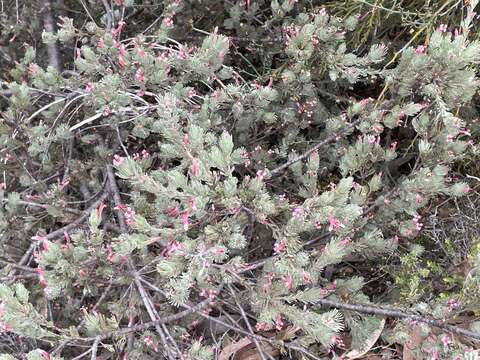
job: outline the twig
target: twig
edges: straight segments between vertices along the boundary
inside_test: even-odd
[[[258,341],[257,338],[250,336],[254,334],[253,330],[243,308],[238,301],[235,295],[235,293],[231,285],[227,284],[228,287],[231,293],[244,321],[248,329],[251,334],[249,337],[254,343],[260,356],[262,360],[266,360],[265,354]],[[271,355],[269,354],[268,354],[270,359],[273,359]]]
[[[42,0],[43,4],[43,19],[44,27],[45,31],[52,33],[54,32],[54,23],[52,13],[51,4],[50,0]],[[59,72],[60,72],[60,58],[58,49],[55,43],[51,43],[47,45],[47,52],[49,61],[49,65]]]
[[[102,0],[106,13],[106,18],[107,22],[106,26],[106,30],[109,31],[111,30],[113,22],[113,13],[111,8],[107,0]]]
[[[97,356],[98,346],[101,338],[98,335],[92,346],[92,349],[91,360],[96,360],[97,358]]]
[[[140,294],[143,303],[151,320],[156,321],[161,320],[153,305],[146,291],[141,282],[141,277],[137,271],[131,258],[127,256],[127,265],[133,277],[136,286]],[[112,165],[107,162],[106,167],[107,179],[110,192],[113,198],[113,201],[116,207],[122,204],[120,193],[115,178]],[[155,328],[160,337],[167,354],[168,358],[175,359],[169,346],[164,332],[159,322],[154,324]],[[127,233],[128,231],[124,216],[121,210],[117,209],[116,215],[121,229],[123,233]]]
[[[322,305],[366,314],[377,315],[385,317],[390,317],[408,319],[428,324],[448,331],[455,334],[461,335],[475,339],[480,340],[480,333],[475,332],[451,325],[447,324],[445,320],[440,320],[404,312],[404,311],[398,309],[384,308],[361,304],[355,304],[347,303],[326,299],[320,299],[315,303]]]
[[[346,128],[339,132],[334,133],[325,139],[321,141],[304,153],[303,154],[288,161],[282,165],[270,170],[270,176],[274,176],[278,174],[285,169],[289,167],[297,162],[301,161],[306,158],[311,154],[316,151],[321,147],[329,144],[338,140],[338,138],[344,136],[347,132],[347,131],[352,129],[364,119],[360,118],[349,124]]]

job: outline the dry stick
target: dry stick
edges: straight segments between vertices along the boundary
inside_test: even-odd
[[[440,320],[404,312],[398,309],[384,308],[361,304],[354,304],[325,299],[320,299],[315,303],[321,305],[368,314],[390,317],[408,319],[428,324],[448,331],[457,335],[461,335],[475,339],[480,340],[480,333],[475,332],[451,325],[447,324],[445,320]]]
[[[269,171],[271,176],[276,175],[293,164],[306,158],[312,153],[316,151],[321,147],[328,144],[338,140],[338,138],[345,135],[347,131],[352,129],[363,120],[359,117],[358,119],[348,124],[348,126],[344,129],[331,135],[325,139],[321,141],[311,148],[306,152],[299,156],[288,161],[282,165]]]
[[[97,358],[97,354],[98,346],[100,341],[100,337],[98,335],[92,346],[92,349],[91,360],[96,360]]]
[[[160,319],[159,315],[154,308],[147,293],[140,280],[141,278],[136,269],[130,257],[127,257],[127,265],[133,276],[135,284],[140,294],[143,303],[152,321]],[[114,203],[116,207],[119,207],[122,203],[119,190],[115,178],[114,172],[111,164],[107,163],[106,168],[108,185],[113,198]],[[160,336],[163,345],[169,358],[173,359],[174,357],[166,338],[163,329],[157,324],[155,324],[155,328]],[[124,216],[120,208],[117,208],[116,214],[120,227],[123,233],[127,233],[128,231]]]
[[[231,285],[229,284],[227,285],[231,293],[244,321],[250,333],[252,334],[254,333],[250,323],[243,308],[238,301],[235,295],[235,293]],[[257,339],[256,339],[250,335],[249,338],[253,341],[262,360],[266,360],[266,358],[263,350]],[[273,357],[269,354],[267,354],[270,359],[273,360]]]
[[[44,27],[45,31],[52,33],[54,32],[54,22],[52,14],[51,4],[50,0],[42,0],[43,4],[43,19]],[[55,43],[49,43],[47,46],[47,52],[49,60],[49,64],[59,72],[60,72],[60,58],[59,54],[58,49]]]

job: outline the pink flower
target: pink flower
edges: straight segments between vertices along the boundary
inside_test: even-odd
[[[279,243],[275,243],[273,249],[275,253],[275,254],[279,254],[285,249],[285,245],[286,245],[284,240],[283,240]]]
[[[311,277],[308,273],[303,270],[302,271],[301,273],[304,284],[308,284],[312,283],[312,281]]]
[[[267,323],[263,322],[258,322],[260,323],[257,323],[255,327],[256,329],[256,331],[262,331],[266,329]]]
[[[342,223],[336,218],[332,216],[330,216],[328,220],[329,222],[329,231],[335,231],[340,228],[345,228],[345,225]]]
[[[111,108],[107,105],[106,107],[105,105],[103,112],[103,116],[108,116],[112,114],[112,112]]]
[[[340,245],[343,247],[345,247],[349,245],[352,241],[353,240],[349,237],[347,237],[345,238],[340,241]]]
[[[282,321],[280,314],[274,321],[275,323],[275,328],[279,331],[283,329],[284,325],[283,319]]]
[[[464,193],[467,194],[472,190],[468,185],[466,185],[463,190]]]
[[[282,277],[283,284],[288,291],[292,291],[291,290],[293,286],[293,279],[291,275],[287,275],[287,276]]]
[[[44,287],[46,287],[48,285],[46,279],[44,275],[44,269],[39,267],[38,267],[34,270],[37,272],[39,279],[40,284]]]
[[[136,71],[135,75],[135,79],[140,82],[145,82],[145,78],[144,73],[142,68],[138,68]]]
[[[416,230],[419,231],[423,228],[423,223],[420,222],[421,217],[419,215],[415,215],[412,221],[414,225]]]
[[[125,159],[125,158],[118,155],[114,155],[112,163],[113,163],[113,165],[117,167],[121,165]]]
[[[448,27],[448,25],[446,24],[440,24],[438,28],[439,31],[445,33],[447,31]]]
[[[38,72],[39,68],[40,67],[36,64],[34,63],[31,63],[28,68],[28,70],[30,74],[30,75],[34,75]]]
[[[417,204],[421,203],[422,199],[422,197],[418,194],[416,194],[415,197],[415,201]]]
[[[197,177],[199,175],[200,171],[200,166],[198,160],[194,159],[192,162],[192,163],[189,170],[190,174],[194,177]]]
[[[178,207],[170,207],[165,210],[165,214],[170,217],[174,217],[178,216],[180,212],[179,211]]]
[[[180,48],[177,55],[178,59],[182,60],[186,60],[187,59],[187,55],[183,47],[181,48]]]
[[[417,55],[421,55],[425,53],[426,49],[424,45],[418,45],[415,50],[415,52]]]
[[[444,335],[441,339],[442,345],[443,343],[444,347],[446,347],[453,342],[452,341],[452,340],[450,336],[448,335]]]
[[[116,210],[120,211],[123,215],[125,219],[125,223],[128,225],[132,225],[134,222],[135,211],[130,207],[124,204],[122,204],[115,207],[114,206],[114,210]]]
[[[447,302],[448,307],[450,311],[457,309],[461,306],[460,305],[456,299],[449,299]]]
[[[257,178],[260,180],[264,180],[263,179],[266,175],[267,173],[265,169],[261,169],[263,170],[258,170],[256,174],[257,174]]]
[[[196,93],[195,89],[189,89],[187,93],[187,96],[190,98],[192,98],[198,94]]]
[[[164,248],[162,252],[162,256],[167,257],[171,256],[171,254],[178,250],[181,250],[183,247],[183,245],[179,242],[175,240],[173,240]]]
[[[183,225],[185,231],[187,231],[189,228],[189,212],[187,211],[185,211],[180,214],[181,217],[181,221]]]
[[[154,352],[158,352],[158,349],[154,344],[153,340],[151,336],[147,336],[146,338],[145,336],[144,342],[147,346],[152,348]]]
[[[304,212],[302,207],[295,207],[292,212],[292,216],[295,217],[300,217],[302,216]]]
[[[322,8],[319,13],[321,16],[326,16],[327,14],[327,12],[325,8]]]
[[[173,26],[173,22],[174,23],[172,18],[170,17],[166,17],[163,21],[163,23],[165,26],[169,28]]]

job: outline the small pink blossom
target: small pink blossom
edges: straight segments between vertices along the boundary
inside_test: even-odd
[[[421,55],[425,53],[426,49],[424,45],[418,45],[415,50],[415,52],[417,55]]]
[[[282,321],[280,314],[274,321],[275,323],[275,328],[279,331],[281,331],[283,329],[284,325],[283,319]]]
[[[458,309],[460,306],[460,305],[456,299],[449,299],[447,302],[448,307],[450,311]]]
[[[321,16],[326,16],[327,14],[327,12],[325,8],[322,8],[319,13]]]
[[[151,336],[147,336],[146,338],[145,336],[144,343],[149,347],[151,347],[154,352],[158,352],[158,349],[156,345],[155,345]]]
[[[468,185],[466,185],[463,190],[464,193],[467,194],[472,190]]]
[[[167,17],[163,20],[163,24],[168,28],[172,27],[174,23],[172,18],[171,17]]]
[[[185,211],[180,214],[181,220],[182,223],[185,231],[187,231],[189,228],[189,212],[187,211]]]
[[[440,24],[438,28],[439,31],[445,33],[447,31],[448,27],[448,25],[446,24]]]
[[[143,83],[145,82],[145,78],[143,69],[142,68],[138,68],[136,71],[135,75],[135,79],[140,82]]]
[[[256,329],[256,331],[264,331],[266,329],[267,325],[267,323],[265,322],[258,322],[255,327]]]
[[[329,231],[335,231],[339,229],[340,228],[345,228],[345,225],[342,223],[336,218],[332,216],[330,216],[328,220],[329,222]]]
[[[441,339],[441,341],[444,347],[446,347],[453,342],[452,341],[452,340],[450,336],[448,335],[444,335]]]
[[[121,165],[125,159],[125,158],[120,156],[116,154],[117,155],[114,155],[112,163],[113,163],[113,165],[117,167]]]
[[[130,207],[124,204],[122,204],[115,207],[114,206],[114,210],[116,210],[120,211],[123,215],[125,219],[125,223],[128,225],[132,225],[134,222],[135,211]]]
[[[302,269],[301,276],[302,274],[302,279],[305,285],[306,284],[310,284],[312,283],[312,279],[310,275],[306,272],[303,270]]]
[[[299,207],[295,207],[292,212],[292,216],[295,217],[301,217],[303,215],[304,211],[302,207],[298,206]]]
[[[199,175],[200,171],[200,165],[198,161],[199,160],[194,159],[189,169],[191,176],[196,177]]]
[[[189,89],[187,93],[188,98],[192,98],[198,94],[196,92],[195,89]]]
[[[170,217],[176,217],[178,216],[180,212],[178,208],[179,207],[170,207],[165,210],[165,214]]]
[[[291,291],[293,286],[293,277],[291,275],[287,275],[287,276],[282,277],[282,280],[283,284],[288,291]]]
[[[421,217],[419,215],[415,215],[412,221],[414,225],[416,230],[419,231],[423,228],[423,223],[420,222]]]
[[[105,105],[103,112],[103,116],[108,116],[112,114],[112,112],[111,108],[107,105],[106,107]]]
[[[161,256],[167,257],[171,256],[175,251],[183,249],[183,244],[175,240],[173,240],[164,248],[161,254],[163,255]]]
[[[257,174],[257,178],[260,180],[264,180],[263,179],[266,175],[267,173],[265,169],[260,169],[262,170],[258,170],[256,174]]]
[[[415,194],[415,201],[417,204],[421,203],[422,199],[422,198],[419,194]]]
[[[286,246],[285,240],[283,240],[279,243],[275,243],[273,249],[275,253],[276,254],[280,254],[285,248],[285,244]]]
[[[187,54],[184,49],[185,48],[181,47],[178,52],[177,57],[178,59],[182,60],[186,60],[187,58]]]
[[[353,240],[349,237],[347,237],[345,238],[340,241],[340,245],[343,247],[345,247],[349,245],[352,241]]]

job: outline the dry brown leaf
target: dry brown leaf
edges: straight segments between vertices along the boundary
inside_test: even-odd
[[[363,356],[368,353],[373,346],[377,341],[381,334],[384,328],[385,324],[385,318],[382,318],[382,319],[379,326],[371,335],[366,341],[360,349],[354,349],[345,354],[345,358],[350,360],[359,358]]]
[[[218,360],[229,360],[230,356],[236,353],[242,349],[252,343],[252,341],[248,338],[246,337],[234,343],[228,345],[224,348],[222,350],[219,355]]]
[[[255,345],[249,338],[246,337],[234,343],[228,345],[223,349],[219,355],[218,360],[229,360],[233,356],[232,360],[260,360],[262,359]],[[261,343],[262,350],[269,355],[274,358],[279,356],[280,354],[279,350],[270,345],[265,343]]]
[[[416,356],[414,352],[414,349],[419,347],[424,339],[424,338],[421,334],[422,332],[420,327],[418,326],[412,326],[409,331],[410,337],[408,341],[404,344],[403,349],[403,360],[416,360]]]

